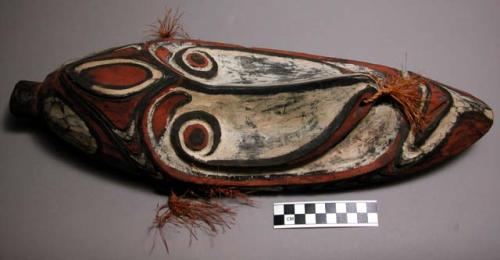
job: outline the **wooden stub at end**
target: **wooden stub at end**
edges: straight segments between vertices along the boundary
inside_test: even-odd
[[[38,92],[40,88],[41,84],[40,82],[26,81],[20,81],[16,84],[10,99],[10,110],[13,115],[17,117],[36,117],[38,113],[37,105],[38,97]]]

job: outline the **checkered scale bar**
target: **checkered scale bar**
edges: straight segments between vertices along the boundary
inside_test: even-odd
[[[361,201],[357,200],[355,201],[330,201],[308,202],[296,202],[274,203],[274,228],[297,228],[320,227],[357,227],[378,226],[377,200],[369,200]]]

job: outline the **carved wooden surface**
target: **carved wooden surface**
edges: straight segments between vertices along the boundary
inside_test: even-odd
[[[422,128],[418,131],[410,126],[402,107],[391,99],[384,98],[372,103],[362,102],[377,92],[380,86],[373,79],[401,75],[400,71],[380,65],[283,51],[253,48],[210,42],[174,39],[134,44],[109,50],[72,63],[49,75],[43,83],[29,87],[20,83],[14,93],[11,104],[15,113],[41,116],[56,133],[85,152],[114,165],[125,165],[134,172],[143,172],[157,179],[182,181],[201,184],[239,186],[277,186],[327,183],[375,172],[394,175],[423,170],[463,151],[488,131],[493,121],[492,111],[487,105],[473,96],[426,78],[418,87],[419,109],[423,116]]]

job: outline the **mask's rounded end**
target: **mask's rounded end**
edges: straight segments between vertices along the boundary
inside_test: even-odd
[[[17,117],[36,117],[38,114],[38,105],[37,107],[38,99],[38,93],[42,83],[38,82],[28,81],[23,81],[18,82],[15,86],[10,99],[10,110],[13,115]]]

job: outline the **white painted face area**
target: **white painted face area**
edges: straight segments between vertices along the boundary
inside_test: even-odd
[[[350,63],[340,62],[334,62],[328,61],[327,63],[353,72],[360,73],[377,74],[377,71],[371,69],[367,67]]]
[[[298,169],[286,171],[289,173],[296,174],[305,174],[309,172],[320,171],[340,172],[368,165],[374,162],[386,153],[397,138],[402,121],[402,116],[400,112],[390,105],[378,105],[373,107],[370,111],[348,135],[344,140],[316,160]],[[387,133],[382,135],[379,133]]]
[[[289,56],[262,52],[216,48],[201,47],[197,47],[190,43],[181,44],[173,43],[161,43],[150,47],[150,53],[162,62],[167,64],[185,77],[194,81],[211,86],[261,87],[299,84],[345,76],[347,76],[334,66],[326,63]],[[199,53],[207,56],[209,64],[205,67],[192,67],[186,57],[188,53]],[[166,48],[171,54],[167,61],[161,59],[155,55],[155,51],[159,48]],[[193,71],[201,72],[208,71],[214,67],[216,65],[216,73],[209,76],[193,73]],[[176,58],[177,54],[183,52],[182,59]]]
[[[184,151],[200,162],[215,160],[229,161],[234,160],[256,160],[269,159],[288,154],[297,150],[311,142],[326,130],[329,125],[337,118],[346,104],[361,91],[371,87],[366,83],[359,83],[354,85],[313,90],[305,92],[292,92],[282,93],[266,96],[240,95],[211,95],[179,88],[179,90],[187,93],[193,98],[191,102],[179,108],[171,120],[172,124],[167,126],[165,133],[171,133],[171,127],[177,118],[192,111],[203,111],[215,117],[219,122],[221,130],[221,138],[216,150],[209,155],[205,153],[193,152],[183,146]],[[165,152],[173,151],[168,134],[161,138],[160,144]],[[207,124],[207,129],[211,128]]]
[[[154,145],[154,150],[161,158],[166,163],[177,170],[190,174],[225,177],[249,176],[253,175],[266,178],[273,176],[286,175],[307,175],[308,173],[326,171],[331,173],[340,172],[368,165],[374,162],[384,155],[394,143],[398,135],[399,129],[403,120],[401,113],[389,105],[379,105],[374,107],[348,135],[338,144],[326,153],[315,160],[296,168],[287,170],[275,171],[264,171],[252,174],[235,171],[212,170],[197,167],[180,159],[173,151],[173,147],[169,144],[168,139],[164,139],[160,142]],[[221,146],[222,144],[222,139],[234,140],[234,136],[225,137],[221,135]],[[380,132],[388,133],[380,136]],[[230,149],[223,152],[230,153]],[[152,130],[148,129],[151,136]],[[237,134],[233,131],[230,135]]]
[[[175,89],[188,94],[193,100],[177,109],[170,122],[174,122],[180,115],[196,111],[203,111],[217,119],[220,126],[220,137],[215,150],[191,151],[181,143],[181,147],[199,166],[193,166],[188,160],[180,158],[175,152],[169,136],[165,135],[154,141],[154,149],[164,163],[182,172],[195,175],[218,176],[226,178],[248,176],[249,173],[233,171],[229,167],[216,171],[209,167],[221,162],[225,166],[234,166],[227,163],[235,161],[243,163],[237,167],[248,167],[243,162],[272,161],[281,156],[285,159],[292,152],[300,150],[325,131],[354,95],[371,86],[367,82],[354,83],[348,86],[316,89],[295,92],[284,89],[268,95],[255,95],[245,89],[298,85],[320,81],[328,85],[328,79],[355,76],[384,76],[379,72],[359,64],[328,61],[322,62],[267,52],[242,48],[208,47],[187,43],[159,43],[149,48],[152,55],[185,78],[212,88],[239,88],[231,91],[246,90],[245,94],[202,93],[182,86]],[[405,119],[400,109],[382,102],[376,104],[342,141],[318,158],[292,169],[278,170],[265,170],[249,174],[259,178],[270,178],[274,175],[305,175],[309,173],[326,171],[334,173],[346,171],[368,165],[382,158],[395,143]],[[479,113],[490,119],[494,118],[492,110],[481,101],[444,86],[439,86],[450,95],[452,104],[450,110],[434,125],[434,129],[421,144],[415,146],[416,134],[412,129],[402,141],[400,155],[399,161],[403,167],[417,162],[440,147],[463,115],[469,112]],[[422,98],[419,108],[423,111],[433,92],[422,83],[419,87]],[[169,54],[163,61],[154,54],[158,48],[166,48]],[[165,127],[165,134],[173,130],[169,122]],[[193,62],[192,54],[198,55]]]

